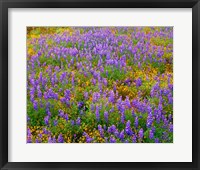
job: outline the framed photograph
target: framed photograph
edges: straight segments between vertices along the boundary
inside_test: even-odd
[[[102,0],[93,1],[89,0],[1,0],[0,9],[1,15],[0,40],[0,66],[1,70],[0,83],[0,166],[2,170],[17,169],[145,169],[180,169],[184,168],[189,170],[200,169],[199,150],[200,123],[199,114],[199,72],[200,8],[200,2],[196,0],[138,0],[110,0],[106,1]]]

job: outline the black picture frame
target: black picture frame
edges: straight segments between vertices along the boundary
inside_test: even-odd
[[[199,113],[200,106],[199,102],[200,90],[200,23],[200,4],[199,0],[95,0],[97,1],[89,0],[0,0],[0,166],[2,170],[17,170],[24,169],[31,170],[35,169],[39,170],[48,169],[115,169],[139,169],[143,170],[148,169],[172,169],[174,170],[183,169],[191,170],[200,169],[200,118]],[[42,162],[8,162],[8,98],[8,34],[8,8],[192,8],[192,115],[192,162],[121,162],[81,162],[69,162],[63,163],[52,162],[48,163]]]

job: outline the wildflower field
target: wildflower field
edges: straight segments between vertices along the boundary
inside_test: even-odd
[[[27,137],[27,143],[173,143],[173,27],[27,27]]]

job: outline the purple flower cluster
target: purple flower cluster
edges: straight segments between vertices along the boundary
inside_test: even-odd
[[[70,27],[66,28],[57,28],[57,32],[27,37],[27,113],[27,143],[35,142],[39,143],[43,142],[54,143],[77,142],[105,142],[116,143],[121,142],[126,143],[151,142],[160,143],[173,142],[173,27]],[[39,137],[35,132],[40,133]],[[30,34],[35,34],[36,30]]]

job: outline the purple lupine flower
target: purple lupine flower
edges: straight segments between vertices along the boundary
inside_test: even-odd
[[[39,139],[38,138],[34,141],[37,143],[40,143]]]
[[[88,100],[88,92],[84,92],[84,96],[85,100]]]
[[[30,97],[30,101],[33,102],[34,102],[35,98],[34,95],[31,94]]]
[[[53,98],[57,100],[58,100],[58,93],[54,93]]]
[[[93,85],[96,85],[96,79],[93,78],[91,81]]]
[[[30,122],[30,118],[27,114],[27,122]]]
[[[159,139],[157,138],[155,138],[155,143],[159,143]]]
[[[66,77],[67,73],[65,72],[63,72],[60,76],[60,81],[63,82],[63,81]]]
[[[122,104],[122,105],[118,107],[120,108],[118,108],[121,114],[125,114],[125,110],[126,110],[124,105]]]
[[[108,119],[109,115],[107,111],[105,111],[104,114],[104,118],[107,123],[108,123]]]
[[[91,111],[94,111],[95,107],[94,104],[91,104],[90,107]]]
[[[98,86],[99,88],[99,92],[102,93],[103,92],[103,88],[101,83],[100,82]]]
[[[76,125],[80,126],[81,122],[81,120],[79,116],[76,121]]]
[[[106,78],[104,78],[103,81],[104,86],[107,86],[108,83]]]
[[[64,139],[61,133],[58,137],[58,143],[64,143]]]
[[[135,117],[136,117],[136,115],[133,109],[132,112],[132,116]]]
[[[82,116],[83,116],[84,113],[82,109],[80,112],[81,117]]]
[[[116,139],[112,136],[110,138],[110,143],[116,143]]]
[[[113,86],[114,93],[115,91],[116,93],[117,88],[115,83]]]
[[[43,133],[47,135],[50,134],[50,130],[49,132],[46,128],[43,128]]]
[[[60,108],[58,116],[59,114],[60,117],[64,117],[64,110],[63,112]]]
[[[53,124],[55,125],[53,126],[57,126],[58,122],[57,120],[54,120]]]
[[[126,84],[128,84],[131,80],[128,78],[123,82]]]
[[[162,133],[162,138],[165,142],[167,140],[169,135],[168,134],[166,131]]]
[[[129,119],[126,124],[125,130],[127,135],[132,136],[133,132],[131,128],[131,123]]]
[[[162,104],[159,104],[158,106],[158,110],[162,111],[163,109]]]
[[[137,139],[137,137],[134,133],[132,137],[132,142],[135,143],[136,143]]]
[[[70,90],[66,89],[68,90],[65,90],[64,95],[65,93],[65,98],[68,100],[70,100],[71,96],[71,94]]]
[[[35,85],[35,81],[33,77],[31,77],[30,79],[30,83],[34,88]]]
[[[138,136],[140,139],[143,139],[144,133],[142,127],[139,131]]]
[[[169,121],[172,121],[172,114],[169,114],[168,117]]]
[[[75,122],[74,120],[71,120],[71,124],[72,126],[76,123]]]
[[[43,133],[47,135],[48,134],[48,130],[45,128],[43,128]]]
[[[150,130],[149,133],[149,139],[153,139],[154,138],[154,134],[152,130]]]
[[[84,102],[80,101],[82,102],[78,102],[78,108],[80,109],[84,106]]]
[[[104,138],[104,131],[101,125],[98,125],[98,129],[101,137]]]
[[[152,110],[151,106],[147,106],[147,113],[151,113],[152,111]]]
[[[33,103],[34,110],[36,110],[37,112],[38,108],[38,102],[35,100]]]
[[[125,114],[123,113],[121,113],[121,123],[124,124],[125,120]]]
[[[114,104],[115,100],[115,96],[113,91],[111,90],[109,93],[108,101]]]
[[[44,92],[44,99],[47,100],[49,99],[48,93],[46,92]]]
[[[39,81],[42,82],[43,76],[41,71],[39,74]]]
[[[122,130],[119,135],[120,140],[123,141],[125,136],[124,134],[124,130]]]
[[[109,127],[108,128],[108,133],[114,133],[116,131],[116,127],[117,126],[113,125]]]
[[[27,137],[27,143],[32,143],[32,137]]]
[[[156,116],[156,123],[159,124],[161,119],[161,111],[158,111],[158,112]]]
[[[173,84],[170,84],[169,82],[168,87],[170,90],[173,90]]]
[[[173,104],[173,98],[170,93],[168,96],[168,102],[169,104]]]
[[[42,138],[42,134],[41,133],[37,135],[39,136],[37,137]]]
[[[107,129],[106,125],[103,125],[105,126],[103,127],[105,132]]]
[[[96,119],[99,123],[100,120],[99,107],[97,104],[96,109]]]
[[[108,143],[108,137],[104,137],[105,141],[105,143]]]
[[[142,81],[141,78],[138,78],[136,81],[136,87],[140,87],[142,85]]]
[[[56,140],[55,135],[52,139],[52,143],[56,143]]]
[[[119,137],[119,132],[117,128],[114,133],[114,134],[118,139]]]
[[[92,101],[93,99],[93,103],[96,103],[100,98],[100,93],[96,92],[93,93]]]
[[[162,116],[163,123],[163,127],[165,130],[168,126],[168,122],[169,122],[163,114]]]
[[[41,100],[42,96],[42,93],[39,87],[37,90],[38,99],[39,97]]]
[[[54,77],[51,77],[51,80],[50,78],[52,86],[54,87],[55,83]]]
[[[109,60],[111,57],[109,51],[106,56],[106,60]]]
[[[147,118],[146,125],[149,129],[151,127],[154,120],[153,115],[150,113],[149,113]]]
[[[156,128],[154,127],[151,128],[151,129],[154,134],[156,132]]]
[[[47,115],[44,119],[44,123],[47,125],[49,125],[49,116]]]
[[[119,99],[118,99],[116,104],[119,111],[121,110],[122,104],[122,99],[121,95]]]
[[[43,78],[42,81],[42,85],[44,88],[48,80],[46,79],[48,78]]]
[[[48,116],[50,117],[51,116],[51,112],[48,110],[46,111]]]
[[[75,75],[73,73],[72,76],[71,81],[73,87],[75,84]]]
[[[173,124],[170,124],[169,127],[169,132],[173,132]]]
[[[27,136],[30,137],[31,137],[32,133],[31,135],[31,131],[29,127],[27,130]]]
[[[106,70],[106,77],[108,77],[108,70]]]
[[[131,106],[130,101],[128,96],[127,96],[125,101],[125,105],[129,108],[131,108]]]
[[[89,136],[85,131],[83,134],[83,136],[87,137],[86,138],[86,142],[89,143],[93,141],[94,139]]]
[[[158,109],[155,108],[154,111],[154,116],[157,116],[158,112]],[[159,110],[159,112],[160,112],[160,111]]]
[[[115,112],[114,111],[114,105],[110,110],[111,113]]]
[[[138,124],[139,124],[138,120],[138,116],[136,117],[135,118],[134,126],[137,128],[138,128]]]

